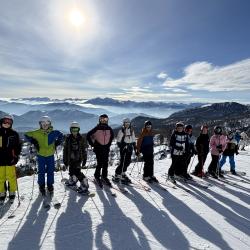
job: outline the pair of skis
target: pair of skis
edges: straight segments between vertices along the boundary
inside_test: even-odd
[[[48,193],[50,192],[46,193],[48,194],[42,195],[43,201],[43,208],[47,209],[48,211],[52,206],[56,209],[59,209],[61,206],[61,204],[54,195],[53,193]]]

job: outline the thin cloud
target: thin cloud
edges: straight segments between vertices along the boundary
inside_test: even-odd
[[[158,74],[157,77],[159,79],[165,79],[169,76],[164,72],[162,72]]]
[[[219,66],[215,66],[210,63],[206,62],[197,62],[192,64],[188,66],[184,69],[184,77],[177,79],[168,79],[164,82],[163,86],[172,88],[173,87],[177,87],[185,85],[186,88],[194,90],[205,90],[210,92],[225,91],[246,91],[250,90],[250,59],[246,59],[232,64],[220,67]]]

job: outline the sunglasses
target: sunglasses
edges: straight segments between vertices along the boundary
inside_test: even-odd
[[[105,118],[100,118],[100,121],[103,121],[108,122],[109,119],[104,117]]]
[[[11,125],[12,124],[12,120],[8,119],[4,119],[3,122],[3,124],[10,124]]]
[[[71,130],[71,132],[79,132],[80,130],[81,129],[77,128],[72,127]]]

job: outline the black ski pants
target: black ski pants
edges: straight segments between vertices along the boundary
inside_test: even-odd
[[[82,181],[85,177],[85,176],[81,171],[81,162],[70,162],[69,167],[69,175],[71,176],[75,175],[80,182],[82,182]]]
[[[175,174],[178,175],[183,175],[183,174],[186,170],[186,156],[184,155],[172,155],[172,163],[168,171],[168,175],[170,176],[174,176]]]
[[[144,155],[143,153],[144,166],[143,173],[143,177],[152,177],[154,174],[154,157],[153,153],[145,153]]]
[[[130,147],[126,147],[128,148],[121,148],[120,151],[120,162],[118,166],[115,171],[116,174],[121,175],[119,174],[124,173],[128,170],[127,169],[131,162],[132,151]]]
[[[208,172],[216,172],[218,167],[219,161],[219,157],[221,156],[217,155],[212,155],[211,153],[212,160],[208,168]]]
[[[97,163],[96,169],[94,174],[95,178],[100,178],[101,175],[103,178],[107,178],[108,174],[108,170],[109,152],[109,147],[105,145],[103,146],[99,146],[93,149],[96,155]]]
[[[195,167],[195,168],[194,172],[197,174],[201,174],[203,170],[203,167],[205,163],[207,156],[207,154],[198,154],[198,162],[196,166]]]

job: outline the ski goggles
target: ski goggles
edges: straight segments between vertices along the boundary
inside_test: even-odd
[[[81,128],[73,127],[70,129],[72,131],[70,132],[77,133],[81,130],[79,129]]]
[[[109,118],[105,117],[101,117],[100,120],[102,122],[108,122]]]
[[[12,120],[7,118],[4,118],[2,123],[5,124],[10,124],[11,125],[12,124]]]

